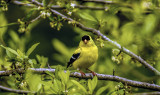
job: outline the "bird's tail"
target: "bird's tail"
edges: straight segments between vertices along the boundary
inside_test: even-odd
[[[67,68],[71,66],[72,63],[70,62],[67,63]]]

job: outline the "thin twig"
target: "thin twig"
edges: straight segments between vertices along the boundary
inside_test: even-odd
[[[0,26],[0,28],[9,27],[7,26],[17,25],[19,23],[15,22],[14,23],[10,23],[6,25],[2,26]]]
[[[109,8],[107,7],[94,7],[96,6],[92,7],[94,6],[90,6],[76,5],[75,3],[74,7],[77,8],[81,9],[85,9],[98,10],[107,10]],[[49,8],[56,9],[66,9],[66,7],[62,7],[58,5],[54,5]]]
[[[23,3],[19,1],[13,0],[12,0],[13,4],[25,6],[30,7],[36,7],[34,5],[27,3]]]
[[[90,2],[100,3],[107,4],[114,4],[116,2],[111,1],[99,0],[77,0],[77,1]]]
[[[109,8],[107,7],[101,7],[89,6],[77,5],[75,4],[74,6],[75,8],[84,9],[99,10],[106,10]],[[13,1],[14,4],[26,6],[31,7],[36,7],[34,5],[27,3],[23,3],[19,1]],[[62,7],[58,5],[54,5],[49,8],[56,9],[60,9],[58,10],[65,9],[66,9],[66,7]],[[42,3],[38,3],[41,4],[43,7],[43,4]]]
[[[75,0],[77,1],[90,2],[95,3],[108,4],[110,5],[111,3],[113,5],[114,4],[123,6],[132,7],[130,4],[126,3],[122,2],[124,3],[121,2],[113,1],[99,0]]]
[[[83,9],[87,9],[98,10],[107,10],[109,8],[107,7],[97,7],[93,6],[95,7],[89,6],[77,5],[75,5],[75,8]]]
[[[40,15],[39,15],[35,18],[30,21],[30,23],[32,23],[40,19],[42,15],[41,13]]]
[[[136,93],[132,95],[160,95],[160,92],[148,92],[144,93]]]
[[[96,74],[98,79],[101,80],[108,80],[117,82],[121,82],[130,86],[141,88],[153,90],[158,91],[160,91],[160,86],[155,84],[152,84],[144,82],[135,81],[127,79],[122,77],[110,75],[102,74]],[[71,72],[70,75],[70,77],[73,77],[83,79],[92,79],[93,77],[91,73],[86,73],[85,76],[83,76],[82,78],[81,73],[75,72]],[[20,73],[24,73],[26,72],[22,69],[15,69],[17,70],[2,71],[0,71],[0,76],[9,76],[9,75],[14,73],[15,72]],[[41,74],[46,72],[47,71],[52,72],[50,73],[55,73],[55,69],[38,68],[34,69],[36,68],[32,68],[28,69],[30,70],[37,73],[41,73]],[[65,70],[64,72],[66,72]]]
[[[10,92],[22,94],[26,94],[30,93],[35,94],[37,92],[26,91],[22,90],[18,90],[6,87],[0,85],[0,89],[5,91]]]

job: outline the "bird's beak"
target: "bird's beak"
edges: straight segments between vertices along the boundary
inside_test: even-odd
[[[89,42],[85,39],[83,42],[86,44]]]

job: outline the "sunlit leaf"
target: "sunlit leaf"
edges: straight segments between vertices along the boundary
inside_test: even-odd
[[[58,65],[57,64],[55,71],[55,77],[58,79],[60,79],[59,74],[60,71],[64,71],[63,70],[62,66]]]
[[[32,8],[28,13],[24,19],[24,20],[28,20],[37,9],[38,11],[38,8]]]
[[[100,95],[106,90],[108,90],[106,89],[110,86],[109,85],[99,88],[97,92],[96,91],[96,95]]]
[[[13,31],[10,31],[9,35],[10,35],[14,42],[19,43],[21,41],[17,33]]]
[[[48,3],[49,5],[50,0],[43,0],[42,2],[44,7],[47,7]]]
[[[42,86],[41,79],[41,75],[40,74],[36,74],[32,72],[29,70],[28,70],[25,75],[25,79],[28,85],[29,85],[29,89],[32,91],[39,91],[40,90]]]
[[[66,73],[62,70],[58,72],[59,77],[60,77],[62,82],[66,85],[69,79],[70,72],[67,70]]]
[[[57,94],[62,92],[63,90],[62,84],[61,81],[60,81],[56,79],[54,79],[53,83],[54,81],[54,83],[52,87],[52,90]]]
[[[84,87],[78,82],[74,80],[70,80],[81,89],[86,93],[87,93],[87,90],[84,88],[86,87]]]
[[[48,71],[44,72],[49,75],[53,78],[55,77],[54,74]]]
[[[65,45],[65,44],[60,41],[56,39],[55,38],[52,42],[53,45],[55,49],[59,52],[64,55],[68,55],[69,54],[69,50],[68,49]]]
[[[92,94],[97,84],[97,77],[96,76],[91,80],[90,78],[88,81],[88,85],[90,93],[91,94]]]
[[[144,34],[148,34],[151,33],[157,24],[157,17],[155,15],[151,14],[147,16],[146,16],[143,28],[143,32]]]
[[[36,56],[36,57],[38,61],[41,65],[40,68],[45,68],[48,62],[48,58],[43,56],[37,55]]]
[[[84,13],[79,13],[79,16],[84,19],[87,20],[97,22],[97,20],[91,15],[87,13],[83,12]]]
[[[3,43],[4,45],[3,36],[5,33],[7,29],[8,24],[6,27],[7,21],[6,17],[5,19],[5,15],[2,11],[0,14],[0,21],[4,23],[0,23],[0,43]]]
[[[27,56],[29,56],[40,43],[35,43],[37,44],[32,45],[30,49],[29,47],[29,49],[26,53]]]
[[[21,58],[22,57],[25,55],[18,49],[17,48],[17,52]]]
[[[43,0],[43,6],[46,7],[47,6],[46,1],[48,0]]]
[[[17,56],[19,56],[19,54],[14,50],[8,47],[6,47],[2,45],[0,45],[2,48],[6,49],[6,51],[7,55],[11,58]]]

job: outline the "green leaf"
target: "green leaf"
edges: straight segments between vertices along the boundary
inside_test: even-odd
[[[121,89],[117,91],[116,94],[117,95],[124,95],[124,89]]]
[[[47,2],[46,1],[48,0],[43,0],[43,2],[42,2],[44,7],[48,6],[47,5]]]
[[[30,90],[33,91],[39,91],[40,90],[42,86],[41,75],[40,74],[36,74],[29,70],[28,69],[25,75],[25,79],[28,85]]]
[[[53,78],[55,77],[54,74],[48,71],[44,72]]]
[[[18,53],[20,57],[24,57],[24,54],[18,49],[17,48],[17,53]]]
[[[54,79],[53,83],[54,81],[54,83],[52,87],[52,90],[57,94],[59,94],[63,89],[61,83],[62,82],[56,79]]]
[[[109,85],[99,88],[97,92],[96,91],[96,95],[100,95],[107,89]]]
[[[41,65],[40,68],[45,68],[48,62],[48,58],[43,56],[37,55],[36,56],[36,57],[38,61]]]
[[[90,78],[88,81],[88,85],[90,93],[91,94],[92,94],[97,84],[97,77],[96,76],[91,80]]]
[[[32,14],[35,13],[36,10],[38,10],[38,8],[32,8],[28,13],[24,19],[25,20],[27,21],[30,17],[31,19]]]
[[[93,93],[92,86],[91,79],[88,80],[88,85],[89,91],[90,93],[88,94],[92,94]]]
[[[74,80],[70,80],[81,89],[86,93],[87,93],[87,90],[84,88],[86,87],[84,87],[78,82]]]
[[[144,22],[143,30],[142,30],[144,34],[149,34],[153,32],[157,24],[157,20],[158,21],[156,16],[152,14],[148,15],[147,15]]]
[[[49,20],[52,21],[56,20],[54,19],[53,16],[49,16]]]
[[[1,11],[0,16],[0,21],[4,23],[0,23],[0,42],[1,44],[5,44],[4,40],[3,39],[5,32],[7,32],[7,26],[8,28],[7,21],[7,20],[5,16],[5,13],[2,13]]]
[[[6,49],[6,52],[9,57],[12,58],[16,56],[19,56],[19,54],[14,50],[8,47],[6,47],[2,45],[0,45],[2,48]]]
[[[84,19],[87,20],[95,22],[97,22],[97,20],[91,15],[87,13],[83,12],[84,13],[79,13],[79,16]]]
[[[17,43],[21,42],[21,40],[18,35],[15,31],[10,31],[10,33],[9,34],[13,41]]]
[[[0,28],[9,27],[7,26],[17,25],[19,23],[15,22],[14,23],[10,23],[3,26],[0,26]]]
[[[63,71],[63,69],[61,65],[57,65],[59,66],[56,66],[55,73],[55,77],[58,79],[60,79],[59,75],[57,74],[61,71]]]
[[[30,49],[29,47],[29,49],[26,53],[27,56],[29,56],[40,43],[35,43],[37,44],[32,45]]]
[[[63,83],[66,85],[68,82],[70,73],[68,69],[66,73],[62,70],[58,72],[58,75]]]
[[[53,45],[56,50],[60,53],[67,56],[69,54],[70,54],[69,50],[68,49],[65,45],[65,44],[60,41],[56,39],[55,38],[52,42]]]

